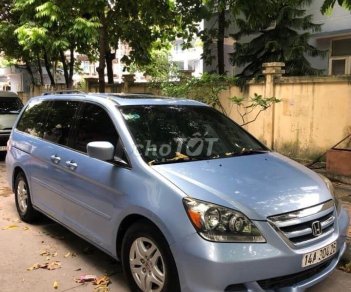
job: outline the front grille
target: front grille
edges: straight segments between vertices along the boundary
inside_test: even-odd
[[[335,216],[335,207],[334,202],[331,200],[324,203],[311,207],[292,212],[269,217],[268,220],[271,225],[282,235],[284,240],[290,241],[293,245],[298,247],[325,237],[334,232]],[[314,223],[318,224],[320,228],[319,232],[316,234],[312,227]]]
[[[285,276],[269,279],[258,281],[258,283],[261,287],[261,288],[265,290],[276,289],[293,286],[294,284],[299,283],[312,277],[320,273],[326,268],[327,268],[333,259],[330,259],[322,264],[310,269],[297,273]]]

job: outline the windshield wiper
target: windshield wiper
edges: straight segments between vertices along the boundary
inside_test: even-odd
[[[261,154],[269,152],[268,150],[258,149],[243,149],[242,151],[238,152],[231,152],[224,154],[228,157],[232,157],[248,155]]]

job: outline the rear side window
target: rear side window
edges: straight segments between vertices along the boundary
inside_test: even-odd
[[[89,142],[98,141],[107,141],[112,143],[116,147],[118,139],[118,135],[113,123],[106,111],[98,105],[87,103],[86,102],[81,113],[77,119],[77,127],[75,135],[75,142],[73,148],[81,152],[86,153],[87,151],[86,147]]]
[[[44,128],[43,139],[58,144],[65,146],[68,146],[69,142],[70,132],[71,128],[74,126],[75,116],[80,106],[80,102],[76,101],[57,100],[51,103]]]
[[[44,129],[49,110],[49,101],[36,101],[30,103],[26,108],[19,121],[17,124],[17,130],[30,134],[37,137],[43,137]]]

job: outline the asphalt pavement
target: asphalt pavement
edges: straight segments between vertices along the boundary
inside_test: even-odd
[[[107,255],[53,221],[45,218],[32,226],[20,221],[15,208],[14,197],[5,180],[5,168],[4,163],[0,161],[0,292],[22,292],[63,291],[76,292],[87,291],[108,292],[103,288],[107,278],[99,278],[106,275],[111,282],[108,286],[110,292],[122,292],[129,291],[123,276],[120,264]],[[325,291],[351,291],[351,275],[337,269],[327,280],[309,290],[314,292]],[[100,286],[91,282],[77,283],[78,280],[90,275],[95,276],[100,279]],[[342,196],[351,199],[351,193],[346,190]]]

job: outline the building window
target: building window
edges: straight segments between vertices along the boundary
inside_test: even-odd
[[[331,43],[331,51],[329,65],[329,74],[332,75],[340,75],[351,74],[351,38],[345,38],[347,39],[342,39],[332,40]]]

